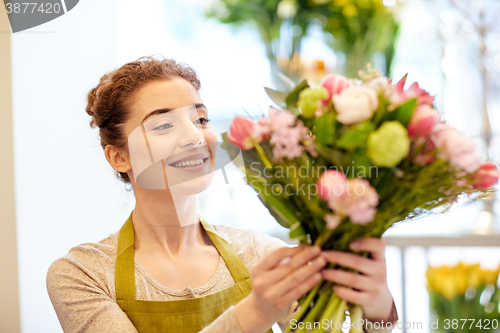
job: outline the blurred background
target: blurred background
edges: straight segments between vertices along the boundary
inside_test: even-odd
[[[279,89],[282,84],[276,73],[281,72],[296,81],[306,78],[316,85],[326,73],[337,72],[352,77],[369,62],[396,81],[408,73],[407,86],[416,81],[436,98],[436,106],[451,125],[475,138],[483,156],[498,164],[500,157],[500,0],[147,0],[139,2],[130,0],[85,0],[65,15],[38,27],[12,34],[5,11],[0,10],[0,101],[2,121],[0,125],[2,232],[0,236],[0,333],[63,332],[46,292],[45,277],[49,265],[77,244],[99,241],[119,229],[134,207],[134,196],[116,179],[102,152],[97,131],[89,127],[90,117],[85,113],[86,95],[104,73],[145,55],[159,54],[188,64],[196,70],[202,82],[201,96],[208,108],[214,129],[219,134],[226,131],[232,118],[239,114],[257,116],[267,111],[272,103],[262,87]],[[424,216],[417,221],[399,224],[386,234],[389,285],[395,299],[400,318],[408,327],[393,332],[431,332],[429,322],[450,317],[500,320],[497,302],[490,295],[498,295],[498,266],[500,262],[500,200],[493,199],[460,203],[444,214]],[[208,222],[261,231],[288,241],[286,230],[276,223],[250,188],[237,182],[227,186],[219,175],[209,190],[200,196],[199,209]],[[449,332],[480,332],[476,328]]]

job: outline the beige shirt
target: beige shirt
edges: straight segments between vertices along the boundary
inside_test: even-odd
[[[118,231],[108,237],[96,243],[81,244],[71,249],[68,254],[54,261],[47,273],[47,287],[49,295],[63,329],[65,333],[88,332],[108,332],[137,333],[135,327],[118,305],[116,301],[115,280],[115,264],[117,249]],[[199,297],[219,291],[236,284],[221,256],[216,271],[206,284],[197,288],[186,287],[182,290],[170,289],[157,282],[146,270],[136,258],[135,262],[136,299],[146,300],[166,301]],[[253,230],[244,230],[221,225],[214,225],[217,231],[235,250],[249,271],[271,251],[288,245],[281,240]],[[243,333],[238,325],[231,306],[201,332],[205,333],[228,332]],[[298,303],[294,302],[288,317],[277,323],[283,329],[289,325],[294,316]],[[367,331],[370,332],[392,332],[391,328]]]

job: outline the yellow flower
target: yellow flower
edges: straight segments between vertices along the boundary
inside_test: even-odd
[[[342,7],[350,3],[352,1],[350,0],[333,0],[333,5],[338,7]]]
[[[352,4],[347,4],[343,9],[342,14],[347,17],[353,17],[358,15],[358,11],[356,7]]]
[[[358,6],[361,8],[367,9],[371,8],[373,3],[372,0],[358,0]]]

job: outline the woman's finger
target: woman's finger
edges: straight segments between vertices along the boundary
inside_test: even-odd
[[[338,251],[330,250],[326,251],[322,251],[321,255],[330,263],[334,263],[346,268],[350,268],[354,269],[359,272],[369,275],[373,275],[377,274],[380,264],[371,259],[360,256],[355,254]]]
[[[304,265],[297,269],[293,271],[284,278],[279,281],[273,285],[270,291],[270,297],[280,297],[282,296],[306,281],[312,276],[319,273],[323,269],[326,264],[326,260],[320,256],[312,261],[310,265]]]
[[[287,293],[282,296],[282,298],[285,303],[289,303],[299,299],[301,297],[306,293],[308,292],[321,281],[321,277],[322,277],[320,273],[315,273],[315,274],[311,276],[305,281],[294,288],[290,289]]]
[[[385,243],[381,239],[375,238],[363,238],[355,241],[350,244],[350,248],[355,251],[365,251],[370,252],[373,259],[377,261],[385,261]]]
[[[381,285],[378,284],[378,282],[371,278],[360,274],[336,269],[324,269],[322,272],[323,279],[348,287],[356,289],[360,291],[372,291],[377,292],[381,289]]]
[[[304,247],[300,245],[296,247],[283,247],[275,250],[269,254],[260,262],[254,267],[254,270],[261,271],[265,271],[270,269],[274,267],[280,263],[285,258],[293,255],[302,251]]]
[[[315,246],[316,247],[306,246],[301,251],[294,254],[287,263],[278,265],[277,267],[264,273],[267,280],[271,283],[277,282],[282,279],[296,271],[301,267],[308,264],[311,261],[318,257],[322,258],[320,255],[320,248]]]
[[[369,298],[369,294],[367,292],[357,291],[351,289],[346,287],[340,286],[334,286],[333,289],[335,294],[342,299],[343,299],[347,302],[355,304],[362,305],[366,303]]]

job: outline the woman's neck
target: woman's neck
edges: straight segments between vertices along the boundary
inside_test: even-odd
[[[136,206],[132,214],[134,223],[135,245],[135,250],[148,251],[161,251],[170,256],[177,257],[188,252],[194,251],[197,247],[206,245],[207,241],[206,234],[201,226],[196,208],[196,196],[180,197],[176,196],[175,203],[168,190],[145,190],[141,189],[136,195]],[[165,192],[160,194],[159,191]]]

